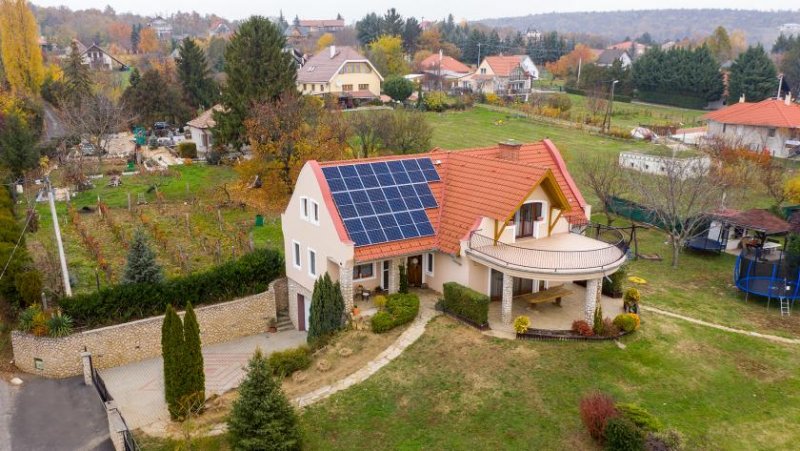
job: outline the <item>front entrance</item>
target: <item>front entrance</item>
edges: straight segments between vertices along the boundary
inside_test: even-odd
[[[493,301],[502,301],[503,279],[503,273],[497,270],[491,269],[490,284],[490,299]]]
[[[297,293],[297,311],[298,331],[307,331],[307,324],[309,313],[309,309],[310,305],[306,306],[305,298],[304,295]]]
[[[422,255],[408,257],[407,262],[407,277],[409,286],[414,287],[421,287],[422,283]]]
[[[515,296],[532,293],[534,284],[532,279],[527,279],[514,277],[513,280],[513,295]]]

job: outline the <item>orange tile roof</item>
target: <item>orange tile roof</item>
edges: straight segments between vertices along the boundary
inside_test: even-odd
[[[468,73],[472,70],[467,66],[459,61],[449,56],[444,55],[441,59],[441,71],[450,71],[456,73]],[[420,63],[420,67],[430,70],[433,69],[438,69],[440,62],[440,57],[438,52],[427,57]]]
[[[520,66],[521,62],[525,57],[525,55],[513,55],[509,56],[489,56],[484,59],[491,68],[495,75],[503,77],[508,77],[513,69]]]
[[[442,181],[428,183],[439,207],[425,210],[436,233],[432,236],[383,243],[355,248],[355,260],[368,261],[436,250],[452,254],[460,252],[460,244],[479,223],[481,217],[485,217],[505,221],[543,178],[551,173],[571,209],[563,214],[570,223],[585,223],[587,219],[584,214],[585,201],[567,170],[559,152],[549,139],[540,142],[521,145],[514,160],[502,158],[500,145],[489,147],[450,151],[435,149],[428,153],[412,155],[399,155],[346,161],[312,162],[317,168],[347,164],[429,157],[433,160]],[[341,239],[346,233],[337,211],[331,201],[329,205]],[[319,170],[317,178],[323,189],[324,196],[331,197],[326,182]]]
[[[800,128],[800,105],[793,103],[786,105],[785,101],[780,99],[767,99],[756,103],[737,103],[704,115],[702,119],[728,124],[732,124],[789,128]]]

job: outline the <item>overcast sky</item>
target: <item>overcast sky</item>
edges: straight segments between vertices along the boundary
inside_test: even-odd
[[[144,15],[166,15],[178,11],[197,11],[201,13],[213,13],[229,19],[241,19],[254,14],[276,16],[281,9],[289,19],[297,15],[303,18],[333,18],[340,12],[349,24],[371,11],[381,12],[393,6],[403,15],[429,19],[440,19],[452,12],[456,18],[472,20],[485,18],[519,16],[537,13],[597,10],[597,11],[641,9],[644,4],[641,0],[579,0],[539,1],[509,0],[498,2],[488,2],[484,0],[435,1],[425,0],[374,0],[370,1],[356,0],[325,1],[319,0],[270,0],[259,2],[247,0],[114,0],[32,0],[34,4],[45,6],[66,5],[72,9],[103,8],[108,4],[118,12],[132,12]],[[800,5],[796,0],[761,0],[757,2],[750,0],[670,0],[659,5],[665,8],[726,8],[774,10],[799,9]]]

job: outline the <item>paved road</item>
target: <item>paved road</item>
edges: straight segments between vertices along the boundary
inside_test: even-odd
[[[10,429],[12,398],[12,390],[8,383],[4,380],[0,378],[0,451],[11,451],[11,442]]]
[[[84,385],[82,376],[59,380],[40,378],[28,375],[20,376],[26,382],[20,387],[6,387],[5,394],[12,402],[4,403],[2,382],[0,382],[0,411],[10,404],[11,408],[4,414],[10,417],[10,438],[8,447],[9,451],[73,451],[94,450],[105,451],[114,449],[109,437],[108,424],[104,407],[94,387]],[[2,446],[2,418],[0,418],[0,450]]]

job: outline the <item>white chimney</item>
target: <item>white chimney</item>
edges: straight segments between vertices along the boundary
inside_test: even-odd
[[[443,59],[443,51],[441,48],[439,51],[439,61],[441,62]]]
[[[785,105],[790,106],[792,103],[792,95],[789,91],[785,97]]]
[[[329,47],[330,51],[330,57],[331,59],[335,57],[336,53],[336,46],[334,45],[332,45]]]
[[[746,94],[742,93],[739,100],[739,103],[745,103],[745,95]]]

